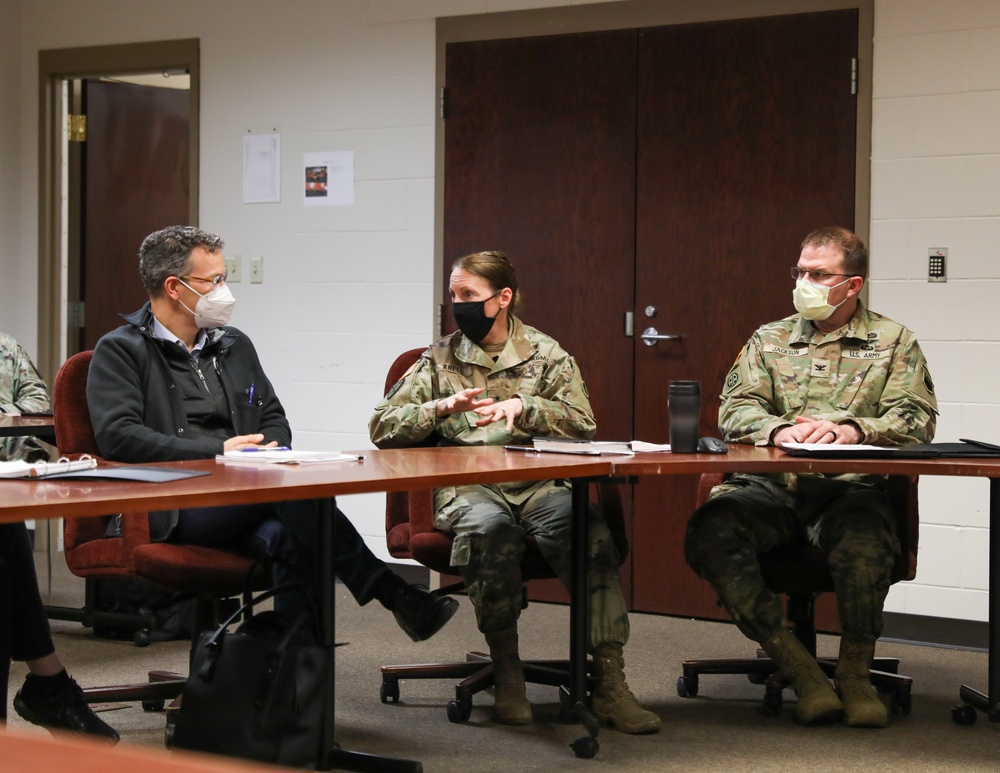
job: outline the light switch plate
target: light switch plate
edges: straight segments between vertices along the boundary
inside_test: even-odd
[[[250,283],[263,283],[263,256],[251,256],[249,259]]]
[[[241,281],[241,256],[237,255],[233,255],[225,257],[225,265],[228,283],[236,283]]]

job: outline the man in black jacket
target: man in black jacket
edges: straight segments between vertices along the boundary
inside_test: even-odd
[[[99,339],[88,376],[87,397],[98,447],[106,459],[134,463],[210,458],[227,451],[255,447],[291,446],[291,431],[283,409],[248,337],[227,323],[235,301],[227,286],[222,238],[191,227],[171,226],[146,237],[139,252],[139,270],[151,300],[140,310],[124,317],[126,324]],[[316,547],[318,501],[304,500],[269,504],[222,506],[150,513],[153,539],[241,550],[271,566],[274,585],[298,578],[312,588],[317,587]],[[330,502],[336,516],[335,572],[362,605],[375,598],[392,611],[401,627],[415,642],[431,637],[458,609],[455,599],[435,596],[405,583],[369,550],[351,522]]]

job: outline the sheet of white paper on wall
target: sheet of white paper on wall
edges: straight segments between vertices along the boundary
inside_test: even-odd
[[[280,203],[280,134],[248,134],[244,136],[243,159],[243,203]]]
[[[349,206],[355,203],[354,151],[327,151],[303,153],[303,205],[308,207],[319,206]]]

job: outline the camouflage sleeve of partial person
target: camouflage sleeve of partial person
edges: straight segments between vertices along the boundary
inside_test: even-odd
[[[6,413],[42,413],[52,409],[46,385],[25,350],[8,336],[0,335],[0,391],[0,408]]]

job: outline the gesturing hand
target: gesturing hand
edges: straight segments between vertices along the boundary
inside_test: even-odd
[[[436,416],[442,418],[456,413],[460,413],[491,405],[493,401],[492,397],[479,400],[473,399],[486,390],[482,388],[468,388],[446,398],[439,400],[436,405]]]
[[[512,430],[515,418],[522,413],[523,407],[521,400],[515,397],[495,404],[480,407],[475,409],[475,413],[483,417],[476,422],[477,426],[484,426],[505,419],[507,432]]]

